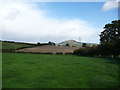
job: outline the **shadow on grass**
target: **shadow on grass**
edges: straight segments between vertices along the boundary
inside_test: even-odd
[[[118,81],[117,81],[113,78],[109,76],[97,76],[93,78],[89,81],[89,85],[95,88],[117,88],[118,86]]]
[[[107,63],[114,64],[115,64],[119,65],[120,63],[120,58],[102,58],[108,61],[107,62]]]

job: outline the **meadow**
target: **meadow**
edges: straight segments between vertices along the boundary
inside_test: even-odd
[[[33,45],[29,45],[25,43],[18,43],[14,42],[16,43],[12,42],[2,42],[2,44],[1,43],[0,45],[2,45],[2,50],[3,49],[16,49],[22,47],[27,47],[28,45],[28,47]]]
[[[118,66],[117,59],[103,58],[87,57],[83,57],[72,55],[64,55],[36,54],[32,54],[24,53],[26,54],[18,53],[2,53],[2,70],[3,68],[2,76],[3,74],[2,80],[3,78],[2,82],[3,88],[106,88],[110,87],[112,88],[117,87],[118,83]]]

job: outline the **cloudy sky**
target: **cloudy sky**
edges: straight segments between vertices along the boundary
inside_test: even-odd
[[[99,35],[101,31],[102,31],[105,24],[109,23],[113,20],[117,20],[118,18],[118,1],[120,0],[107,0],[107,2],[42,2],[38,1],[30,2],[29,0],[25,2],[19,1],[20,2],[8,1],[5,0],[0,3],[0,30],[2,34],[2,37],[0,37],[1,40],[10,40],[14,41],[31,42],[45,42],[52,41],[57,43],[66,40],[74,40],[84,42],[95,43],[99,43]]]

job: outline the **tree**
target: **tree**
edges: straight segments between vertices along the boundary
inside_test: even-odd
[[[37,46],[41,45],[40,44],[40,42],[37,42]]]
[[[78,55],[89,56],[98,56],[102,57],[100,56],[105,57],[103,56],[107,57],[106,56],[108,57],[112,55],[112,56],[117,57],[118,57],[119,54],[120,56],[120,20],[114,20],[116,21],[112,21],[111,24],[106,24],[104,28],[104,30],[105,31],[101,32],[100,37],[100,43],[102,44],[92,47],[81,48],[79,49],[74,51],[74,54]],[[87,45],[84,43],[81,45],[84,47]]]
[[[47,43],[50,45],[55,45],[55,43],[50,41]]]
[[[104,30],[102,33],[101,31],[100,40],[101,43],[110,42],[114,42],[120,40],[120,20],[117,21],[116,19],[114,22],[113,20],[111,24],[106,24],[104,28]]]
[[[54,41],[53,43],[52,41],[52,45],[55,45]]]
[[[84,43],[83,42],[82,47],[86,47],[87,45],[88,44]]]
[[[50,45],[52,45],[52,42],[50,41],[47,43]]]
[[[65,46],[70,46],[67,42]]]
[[[115,56],[115,55],[119,55],[120,53],[120,20],[114,20],[116,21],[112,21],[111,23],[105,25],[103,33],[102,31],[100,35],[100,40],[101,46],[100,46],[103,53],[105,54],[109,54],[110,55],[111,54]]]

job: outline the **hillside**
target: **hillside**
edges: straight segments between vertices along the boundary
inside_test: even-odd
[[[6,41],[0,41],[1,44],[2,42],[1,46],[2,44],[2,49],[16,49],[22,47],[32,46],[32,44],[19,42]]]
[[[69,46],[76,47],[82,47],[82,44],[85,42],[78,42],[74,40],[67,40],[60,43],[55,44],[58,46],[66,46],[64,45],[69,44]],[[87,47],[91,47],[93,45],[98,45],[94,43],[86,43],[87,45]]]

